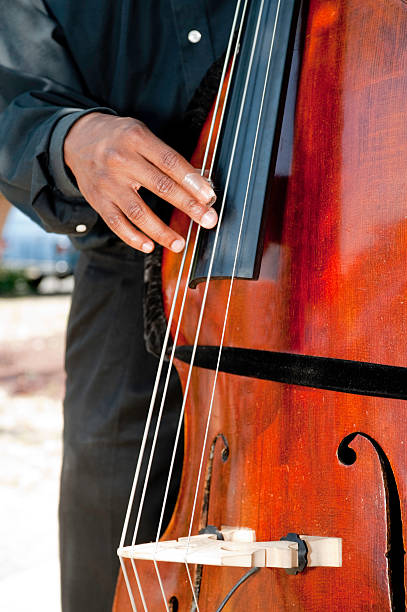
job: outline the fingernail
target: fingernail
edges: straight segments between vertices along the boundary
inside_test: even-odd
[[[190,173],[183,178],[183,184],[188,187],[199,193],[203,200],[207,201],[205,202],[212,201],[214,197],[216,199],[215,193],[212,188],[209,182],[205,179],[198,173]]]
[[[202,216],[200,221],[200,225],[208,229],[209,229],[215,226],[217,222],[218,217],[216,212],[214,209],[210,209]]]
[[[171,245],[171,250],[177,253],[181,252],[184,248],[185,244],[185,241],[182,239],[177,239],[173,241]]]
[[[154,244],[150,242],[146,242],[142,244],[142,250],[147,253],[148,253],[152,252],[154,248]]]

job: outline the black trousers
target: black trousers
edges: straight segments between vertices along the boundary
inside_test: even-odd
[[[66,358],[67,385],[64,407],[64,448],[60,500],[60,546],[63,612],[110,612],[119,565],[116,550],[118,546],[158,361],[145,351],[143,339],[142,297],[143,291],[143,256],[120,242],[112,247],[81,254],[76,271],[76,281],[68,327]],[[149,541],[155,538],[165,482],[179,414],[181,392],[178,377],[173,375],[145,504],[146,512],[140,526],[138,541]],[[176,496],[181,462],[179,458],[171,489],[167,519]]]

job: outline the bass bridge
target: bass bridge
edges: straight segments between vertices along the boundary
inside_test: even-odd
[[[302,535],[291,533],[279,540],[257,543],[254,530],[246,528],[236,528],[223,526],[220,530],[212,529],[208,532],[188,537],[181,537],[176,540],[160,541],[122,547],[117,550],[119,557],[137,560],[144,560],[205,565],[224,567],[256,567],[281,568],[286,569],[288,573],[296,574],[307,567],[342,567],[342,539],[334,537],[325,537]]]

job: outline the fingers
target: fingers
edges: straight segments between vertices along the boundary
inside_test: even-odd
[[[138,194],[129,190],[127,202],[120,202],[120,208],[126,216],[128,220],[153,240],[165,247],[177,253],[182,251],[185,245],[184,238],[167,225],[154,213],[151,210]]]
[[[143,155],[148,161],[185,190],[189,194],[195,198],[198,202],[208,206],[212,205],[216,199],[216,195],[208,181],[197,172],[195,168],[181,155],[158,138],[145,126],[141,123],[133,133],[134,145],[137,151]]]
[[[132,171],[135,176],[143,176],[143,186],[181,210],[196,222],[208,229],[213,228],[217,222],[217,214],[214,209],[208,208],[208,204],[204,204],[196,198],[193,198],[189,192],[178,184],[175,180],[165,174],[159,169],[140,156],[132,163]],[[206,185],[213,192],[213,190],[205,180]],[[137,189],[138,182],[132,186]],[[207,201],[211,203],[212,198]],[[195,173],[195,175],[201,177]]]
[[[145,235],[134,227],[120,209],[119,207],[112,202],[107,202],[99,208],[99,213],[109,228],[122,240],[131,247],[146,253],[151,252],[154,248],[154,243]]]
[[[138,194],[128,191],[128,198],[126,202],[120,202],[120,205],[110,202],[104,204],[101,208],[100,213],[106,223],[115,234],[119,236],[122,240],[135,249],[148,253],[154,249],[154,241],[171,250],[177,253],[182,251],[185,245],[185,239],[169,227],[156,215],[151,210]]]
[[[179,154],[153,134],[143,123],[131,118],[121,118],[92,112],[87,118],[78,119],[65,140],[64,154],[69,167],[75,176],[82,194],[92,207],[99,212],[109,227],[125,242],[134,248],[146,252],[153,251],[154,241],[178,253],[186,246],[183,237],[166,225],[154,214],[140,197],[137,191],[142,185],[185,213],[196,222],[209,229],[217,224],[217,213],[210,208],[216,197],[211,185],[200,173]]]

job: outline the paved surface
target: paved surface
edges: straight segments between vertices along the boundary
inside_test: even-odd
[[[63,361],[64,333],[70,298],[66,296],[40,296],[27,298],[0,299],[0,569],[0,608],[6,612],[60,612],[57,524],[58,485],[61,460],[61,439],[62,421],[61,402],[64,384]]]

